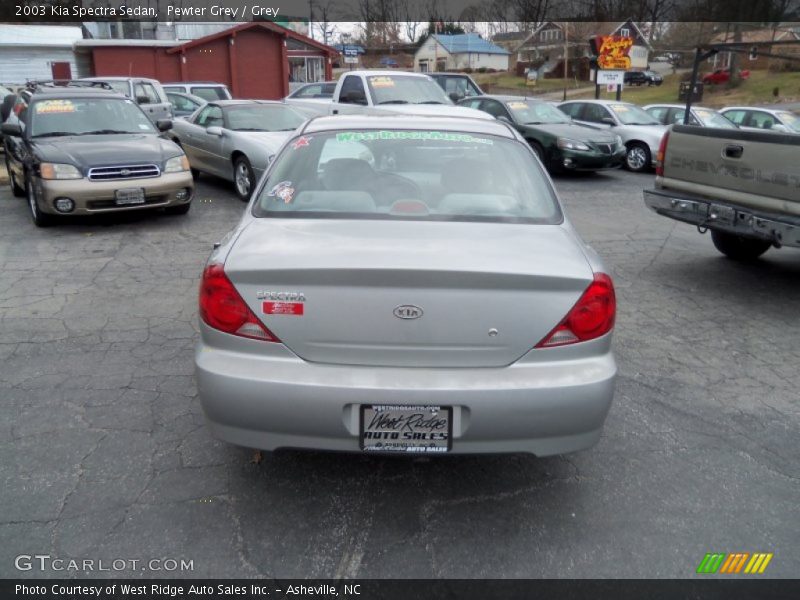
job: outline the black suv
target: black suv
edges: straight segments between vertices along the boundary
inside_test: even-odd
[[[624,74],[624,85],[635,85],[639,86],[643,85],[654,86],[652,85],[660,86],[663,82],[662,76],[650,70],[643,71],[626,71]]]
[[[133,100],[115,92],[106,84],[69,81],[65,82],[35,82],[19,93],[7,122],[2,125],[6,150],[5,160],[13,195],[26,197],[32,219],[37,226],[49,225],[57,216],[82,215],[147,208],[164,208],[170,213],[185,214],[189,209],[194,187],[187,158],[177,144],[159,135],[173,126],[171,120],[159,120],[155,126]]]

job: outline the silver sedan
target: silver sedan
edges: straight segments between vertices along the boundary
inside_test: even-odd
[[[616,306],[612,281],[597,255],[583,243],[563,213],[552,184],[527,143],[515,130],[500,121],[402,116],[336,116],[311,120],[296,132],[269,167],[240,222],[212,254],[203,272],[199,297],[201,338],[196,353],[196,375],[201,403],[213,434],[233,444],[268,450],[284,447],[376,453],[420,454],[526,452],[541,456],[587,449],[598,441],[614,394],[616,367],[611,345]]]
[[[308,118],[303,112],[279,102],[252,100],[222,100],[207,104],[185,119],[176,119],[170,134],[173,140],[183,147],[195,176],[200,172],[211,174],[234,182],[237,195],[244,201],[248,201],[256,184],[266,168],[270,159],[294,130]]]

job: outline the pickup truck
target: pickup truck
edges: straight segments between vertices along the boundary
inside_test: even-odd
[[[367,70],[363,71],[349,71],[341,75],[331,100],[317,99],[310,101],[299,98],[286,97],[285,102],[308,110],[321,115],[354,114],[405,114],[439,116],[460,116],[484,119],[494,119],[489,115],[479,110],[456,106],[439,85],[426,75],[418,73],[392,71]]]
[[[675,125],[663,136],[657,156],[655,188],[643,191],[645,204],[659,215],[695,225],[701,233],[710,230],[713,243],[718,250],[730,258],[738,260],[755,260],[771,247],[800,247],[800,157],[800,135],[766,131],[762,132]]]

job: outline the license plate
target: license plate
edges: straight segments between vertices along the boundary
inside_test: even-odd
[[[361,405],[360,446],[363,451],[372,452],[402,452],[420,454],[445,453],[451,449],[452,435],[452,407],[389,405]]]
[[[128,188],[115,191],[115,201],[117,205],[128,205],[141,204],[145,203],[145,192],[143,188]]]

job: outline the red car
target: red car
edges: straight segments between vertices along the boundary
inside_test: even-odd
[[[718,69],[712,73],[705,75],[701,81],[705,84],[719,84],[728,82],[730,78],[730,69]],[[742,70],[738,73],[741,79],[747,79],[750,73],[749,70]]]

